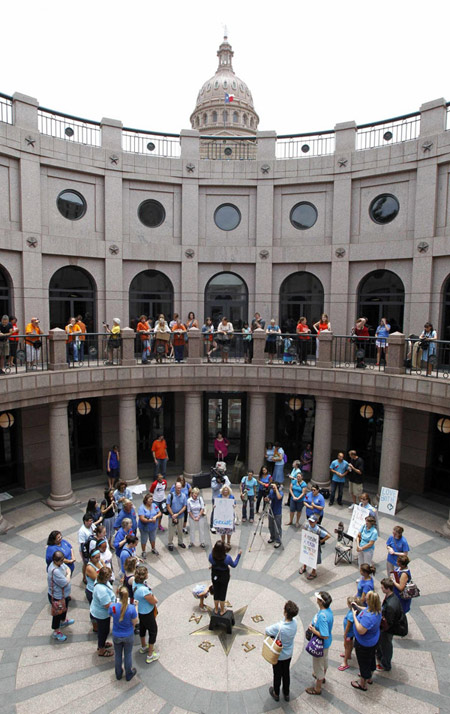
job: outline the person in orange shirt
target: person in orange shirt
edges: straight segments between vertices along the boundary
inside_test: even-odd
[[[178,316],[175,322],[171,329],[174,334],[173,339],[175,358],[175,362],[182,362],[184,357],[184,350],[186,338],[186,329],[185,325],[181,323],[181,321]]]
[[[39,336],[43,334],[39,326],[40,321],[37,317],[32,317],[30,323],[28,323],[25,330],[26,356],[26,362],[27,368],[36,368],[39,359],[41,346],[42,346],[42,341]]]
[[[81,334],[81,330],[80,326],[76,322],[75,317],[71,317],[68,324],[65,326],[65,331],[68,336],[66,343],[66,350],[67,362],[70,366],[71,359],[75,365],[78,361],[79,356],[78,352],[79,344],[79,339],[78,335]]]
[[[148,364],[148,360],[150,355],[150,336],[151,328],[146,315],[141,315],[138,323],[136,328],[136,332],[140,334],[142,351],[142,364]]]
[[[154,441],[152,445],[152,452],[155,465],[155,474],[154,478],[157,479],[158,474],[162,474],[165,479],[166,475],[166,467],[168,459],[167,445],[163,434],[160,434]]]
[[[80,329],[80,334],[77,341],[78,343],[78,358],[80,363],[83,363],[84,359],[84,350],[86,337],[85,337],[87,330],[86,324],[83,322],[81,314],[76,317],[76,323]]]

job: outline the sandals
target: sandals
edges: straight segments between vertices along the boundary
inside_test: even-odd
[[[338,671],[344,671],[348,669],[349,667],[349,665],[342,665],[338,667]]]
[[[306,566],[303,566],[303,567],[299,569],[299,573],[300,575],[305,573],[306,571]]]
[[[367,688],[362,687],[359,682],[355,681],[351,681],[351,686],[356,689],[363,691],[367,691]]]
[[[97,653],[99,657],[112,657],[114,654],[111,649],[106,649],[105,647],[105,651],[103,653],[97,652]]]
[[[321,692],[319,692],[313,687],[309,687],[305,689],[305,692],[311,695],[321,695]]]
[[[308,580],[312,580],[316,578],[317,576],[317,574],[309,574],[307,577]]]

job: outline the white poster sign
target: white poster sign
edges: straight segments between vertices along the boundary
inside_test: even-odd
[[[214,505],[213,528],[227,528],[232,529],[234,521],[234,499],[223,498],[215,499]]]
[[[355,538],[365,524],[365,520],[370,514],[369,510],[364,508],[360,506],[355,505],[352,511],[351,521],[347,530],[347,533],[354,538]]]
[[[300,563],[308,567],[315,569],[317,564],[319,545],[319,535],[315,533],[306,530],[302,530],[300,558]]]
[[[391,515],[395,515],[398,496],[398,490],[392,489],[386,487],[382,487],[381,490],[378,511],[382,513],[386,513]]]
[[[132,494],[134,494],[138,495],[147,491],[147,488],[145,484],[137,484],[132,486],[128,486],[128,487]]]

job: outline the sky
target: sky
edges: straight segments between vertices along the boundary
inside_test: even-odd
[[[127,127],[176,133],[191,126],[189,120],[200,86],[217,71],[217,49],[222,40],[225,24],[234,53],[233,70],[249,85],[260,121],[259,130],[275,130],[279,134],[317,131],[333,128],[336,123],[353,120],[360,124],[384,119],[419,110],[422,103],[441,97],[450,101],[450,78],[448,56],[449,3],[445,0],[428,0],[426,4],[411,0],[393,0],[389,3],[376,3],[365,0],[314,0],[285,0],[275,4],[258,0],[197,3],[176,0],[160,3],[135,0],[120,4],[117,0],[77,0],[73,3],[25,0],[5,3],[2,9],[2,50],[0,93],[20,92],[37,98],[42,106],[94,120],[108,117],[121,120]]]

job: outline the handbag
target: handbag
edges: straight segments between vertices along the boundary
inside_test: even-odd
[[[67,609],[64,594],[64,586],[62,589],[62,598],[58,599],[54,599],[53,595],[54,591],[53,571],[52,573],[51,582],[52,586],[51,603],[51,612],[52,616],[59,616],[63,614]]]
[[[266,637],[263,642],[262,653],[263,658],[272,665],[277,664],[279,656],[282,650],[282,644],[279,638],[281,628],[280,628],[276,637],[276,638],[269,636]]]
[[[420,596],[420,591],[417,585],[411,579],[406,585],[403,591],[399,591],[400,598],[406,600],[412,599]]]
[[[313,635],[306,645],[305,649],[308,653],[314,657],[322,657],[324,648],[323,643],[323,639],[315,635]]]
[[[313,635],[313,634],[310,628],[307,628],[305,632],[305,637],[307,641],[310,641]]]

